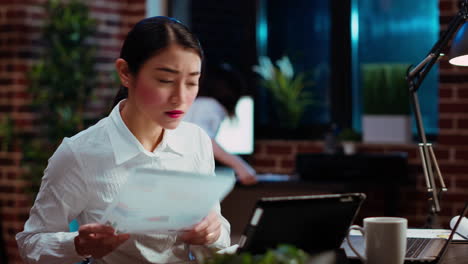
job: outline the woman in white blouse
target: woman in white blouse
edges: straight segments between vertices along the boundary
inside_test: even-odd
[[[122,85],[116,100],[116,104],[109,116],[101,120],[95,125],[70,138],[65,138],[51,158],[45,171],[40,190],[23,231],[16,236],[21,255],[26,263],[75,263],[90,257],[94,263],[172,263],[189,261],[189,245],[204,245],[216,248],[224,248],[230,245],[230,224],[221,216],[219,204],[199,223],[181,235],[154,234],[150,235],[116,234],[112,227],[98,224],[103,212],[117,194],[132,168],[144,166],[161,169],[188,171],[214,175],[214,161],[210,137],[197,126],[180,121],[197,95],[203,55],[198,39],[183,25],[174,19],[165,17],[155,17],[142,20],[128,33],[122,48],[120,57],[115,63]],[[75,218],[80,224],[79,232],[68,232],[68,223]]]

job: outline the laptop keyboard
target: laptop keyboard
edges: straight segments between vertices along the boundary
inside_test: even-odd
[[[415,258],[419,256],[419,255],[426,246],[431,240],[432,239],[418,238],[407,238],[407,245],[406,258]]]

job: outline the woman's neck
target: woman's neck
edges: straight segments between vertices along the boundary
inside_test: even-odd
[[[127,101],[122,102],[119,110],[121,114],[122,119],[125,124],[132,133],[138,140],[147,151],[153,152],[162,140],[164,132],[163,128],[159,126],[148,120],[144,114],[138,111],[139,110],[126,100]]]

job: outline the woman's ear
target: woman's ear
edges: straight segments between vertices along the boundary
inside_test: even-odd
[[[122,85],[128,88],[130,88],[132,84],[133,78],[132,80],[132,75],[129,69],[128,64],[124,59],[120,58],[118,58],[115,62],[115,66],[120,79]]]

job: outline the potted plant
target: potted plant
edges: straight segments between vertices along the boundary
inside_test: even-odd
[[[280,126],[287,128],[293,129],[297,128],[304,112],[306,108],[314,103],[311,92],[304,91],[305,87],[312,85],[312,83],[307,81],[306,78],[305,73],[295,73],[292,65],[288,57],[284,56],[280,59],[276,61],[276,67],[271,61],[269,57],[263,56],[259,56],[259,65],[255,65],[252,69],[256,72],[263,78],[262,85],[268,89],[277,105],[276,109],[280,123]]]
[[[356,153],[356,144],[360,139],[360,135],[355,131],[351,128],[345,128],[338,134],[338,138],[342,145],[344,154],[347,155],[352,155]]]
[[[374,143],[407,143],[411,141],[411,129],[410,112],[409,93],[407,84],[405,79],[407,70],[409,65],[403,64],[366,64],[362,66],[363,107],[363,141]]]
[[[85,121],[89,121],[85,116],[85,107],[92,98],[91,93],[96,84],[95,55],[95,45],[89,41],[96,29],[96,21],[90,17],[88,7],[79,0],[64,1],[50,0],[45,3],[45,8],[47,16],[41,38],[43,45],[42,55],[28,73],[29,87],[29,92],[31,96],[31,107],[36,114],[40,129],[31,132],[27,131],[22,133],[20,138],[23,157],[21,163],[24,171],[23,175],[30,184],[30,190],[34,197],[38,192],[42,176],[48,160],[64,137],[72,136],[86,127]]]

